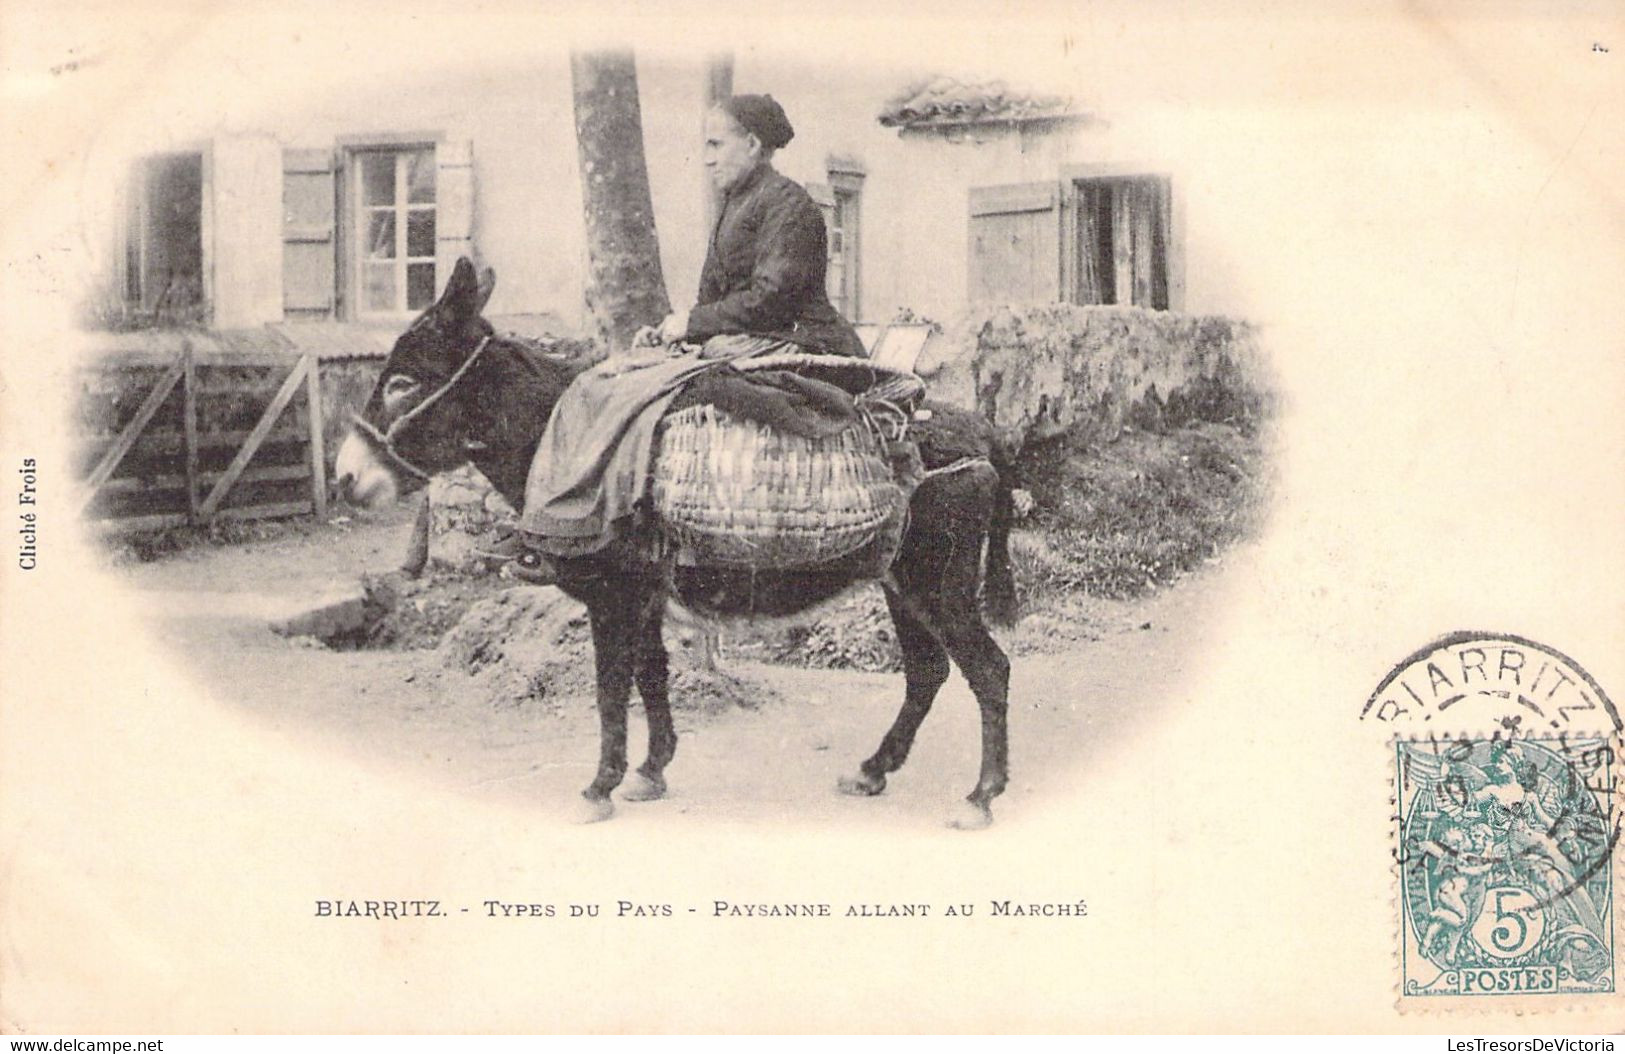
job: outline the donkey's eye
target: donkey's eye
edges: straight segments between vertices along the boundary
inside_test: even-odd
[[[397,415],[404,412],[409,402],[420,389],[419,382],[406,374],[394,374],[385,382],[382,397],[383,408],[388,413]]]
[[[383,394],[385,398],[400,398],[415,392],[420,386],[416,380],[403,374],[397,374],[390,377],[386,383]]]

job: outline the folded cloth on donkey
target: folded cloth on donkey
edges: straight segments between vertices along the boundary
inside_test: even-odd
[[[543,436],[526,481],[526,507],[519,523],[537,547],[552,555],[573,556],[597,552],[615,538],[616,522],[629,515],[648,488],[656,426],[685,380],[726,365],[725,361],[689,357],[675,358],[659,354],[610,358],[581,374],[557,404]]]
[[[736,371],[726,359],[682,357],[676,359],[657,353],[608,359],[582,374],[558,403],[544,433],[527,480],[525,509],[520,524],[538,549],[555,556],[583,555],[598,551],[614,540],[618,522],[632,513],[637,502],[648,492],[657,424],[669,410],[711,402],[743,418],[802,437],[820,439],[837,434],[859,419],[850,395],[834,385],[786,371]],[[762,342],[768,350],[779,345]]]
[[[852,396],[838,386],[787,370],[753,370],[745,373],[730,366],[692,378],[669,407],[673,412],[695,405],[712,405],[736,417],[757,422],[775,430],[810,439],[823,439],[840,433],[859,419]]]

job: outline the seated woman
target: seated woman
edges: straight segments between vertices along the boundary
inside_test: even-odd
[[[768,95],[737,95],[707,114],[704,160],[714,184],[725,195],[702,272],[697,305],[640,331],[636,344],[669,346],[678,356],[612,359],[582,374],[560,398],[539,447],[526,488],[526,507],[520,522],[525,541],[514,569],[521,577],[544,581],[550,573],[544,556],[594,553],[610,542],[647,487],[655,425],[684,382],[719,360],[789,351],[858,356],[866,354],[854,330],[831,306],[825,289],[827,237],[821,213],[804,188],[772,169],[771,158],[794,134],[782,107]],[[700,345],[698,357],[683,352],[687,345]]]
[[[735,95],[706,115],[704,161],[713,184],[725,196],[702,271],[697,305],[688,311],[669,315],[657,329],[659,343],[708,343],[706,354],[734,355],[745,349],[794,350],[816,353],[862,356],[866,353],[853,328],[833,309],[826,292],[827,236],[820,210],[802,187],[776,171],[770,164],[775,153],[792,139],[794,132],[781,106],[769,95]],[[708,344],[717,337],[752,337],[755,341],[735,340]]]

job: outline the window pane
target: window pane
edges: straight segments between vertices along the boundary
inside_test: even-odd
[[[393,264],[368,264],[363,269],[363,308],[368,311],[395,311],[397,306],[396,287],[396,271]]]
[[[435,213],[433,209],[413,209],[408,212],[407,227],[407,256],[416,258],[431,257],[435,256]]]
[[[360,155],[363,186],[363,203],[367,205],[385,205],[395,203],[395,155],[386,153],[365,153]]]
[[[415,310],[427,307],[435,301],[435,265],[431,263],[414,263],[407,266],[408,308]]]
[[[432,150],[420,150],[404,155],[408,193],[408,202],[413,203],[433,203],[435,199],[435,164]]]
[[[395,216],[393,211],[376,210],[368,213],[367,257],[377,259],[393,259],[395,255]]]

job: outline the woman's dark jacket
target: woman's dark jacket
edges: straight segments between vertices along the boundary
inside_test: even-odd
[[[697,304],[689,314],[686,340],[697,343],[722,334],[747,334],[791,341],[807,352],[862,356],[866,353],[853,328],[833,309],[826,292],[827,235],[820,209],[801,186],[762,163],[726,195],[702,271]]]

